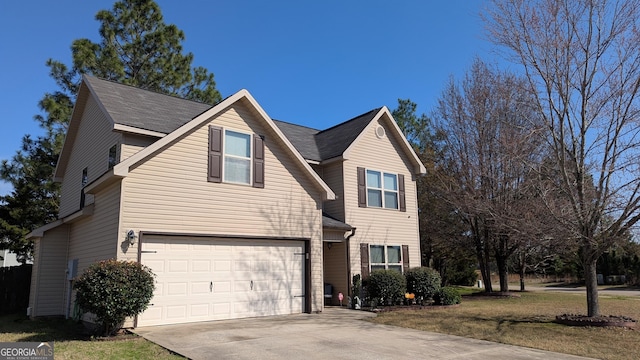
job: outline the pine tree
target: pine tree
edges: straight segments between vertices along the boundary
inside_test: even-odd
[[[101,23],[99,31],[101,43],[94,43],[88,39],[76,39],[71,46],[73,63],[71,67],[52,59],[47,61],[51,76],[59,87],[55,92],[45,94],[38,106],[45,115],[36,115],[35,119],[46,132],[35,140],[29,135],[24,136],[22,146],[11,160],[4,160],[0,166],[0,178],[13,186],[12,192],[0,198],[0,248],[10,248],[23,260],[30,256],[33,245],[25,240],[25,235],[32,230],[57,218],[59,195],[59,184],[54,183],[52,177],[75,101],[82,73],[162,93],[181,97],[213,105],[222,99],[215,86],[214,75],[202,67],[192,67],[193,53],[183,53],[181,44],[185,37],[183,32],[174,25],[165,23],[159,6],[152,0],[122,0],[115,3],[111,10],[100,10],[95,17]]]

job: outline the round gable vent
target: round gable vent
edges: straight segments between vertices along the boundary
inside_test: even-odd
[[[379,125],[375,128],[375,133],[378,138],[383,138],[385,135],[385,130],[383,126]]]

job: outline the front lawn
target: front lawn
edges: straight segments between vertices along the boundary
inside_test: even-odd
[[[570,327],[553,323],[555,316],[567,313],[586,313],[585,294],[572,294],[545,292],[517,293],[521,298],[474,297],[463,297],[461,306],[420,310],[405,310],[380,313],[372,322],[462,336],[564,353],[603,359],[637,359],[640,352],[640,323],[635,330],[620,328]],[[636,297],[607,296],[601,294],[600,299],[601,314],[606,315],[625,315],[640,321],[640,299]]]
[[[163,348],[138,336],[130,335],[108,340],[99,340],[93,339],[86,334],[83,326],[75,322],[58,319],[50,319],[28,320],[22,315],[5,315],[0,317],[0,342],[54,342],[54,351],[55,359],[152,359],[156,360],[173,359],[184,359],[183,357],[175,355]]]

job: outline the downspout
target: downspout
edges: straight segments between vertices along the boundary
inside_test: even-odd
[[[346,237],[345,241],[346,247],[345,245],[346,251],[346,262],[348,270],[347,273],[347,282],[348,286],[347,290],[347,294],[353,299],[353,294],[351,294],[351,290],[352,286],[351,282],[352,276],[350,260],[350,238],[354,236],[356,231],[356,227],[351,229],[351,234]]]
[[[70,225],[62,225],[65,226],[67,231],[67,250],[66,255],[67,267],[65,277],[66,282],[66,286],[68,287],[66,295],[66,300],[65,319],[69,319],[71,312],[71,301],[73,281],[70,267],[69,268],[70,240]]]

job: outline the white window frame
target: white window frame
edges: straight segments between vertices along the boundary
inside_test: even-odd
[[[222,141],[222,182],[227,183],[252,186],[253,184],[253,175],[254,149],[253,138],[252,134],[247,132],[234,129],[223,128]],[[248,183],[236,181],[231,181],[226,178],[226,158],[232,158],[245,160],[249,160],[249,179]],[[231,154],[227,154],[226,150],[227,132],[231,132],[248,136],[249,140],[249,157],[244,157]]]
[[[397,173],[387,172],[379,170],[367,168],[366,167],[364,177],[365,175],[365,184],[367,208],[368,207],[400,211],[399,185],[399,177]],[[382,207],[370,204],[369,199],[369,190],[381,191],[380,192]],[[369,172],[377,172],[380,176],[380,188],[370,186],[368,179]],[[395,177],[396,189],[384,189],[384,175],[391,175]],[[396,202],[395,203],[396,207],[387,207],[385,201],[385,192],[395,193]]]
[[[390,265],[393,269],[395,268],[399,268],[399,272],[403,273],[403,256],[402,245],[393,245],[373,244],[369,244],[369,272],[374,271],[374,268],[384,266],[385,271],[386,270],[390,269]],[[384,252],[384,262],[373,263],[372,248],[374,247],[382,247]],[[399,252],[399,262],[395,263],[389,263],[389,253],[388,248],[394,248],[398,248]],[[380,269],[375,269],[376,270]]]

